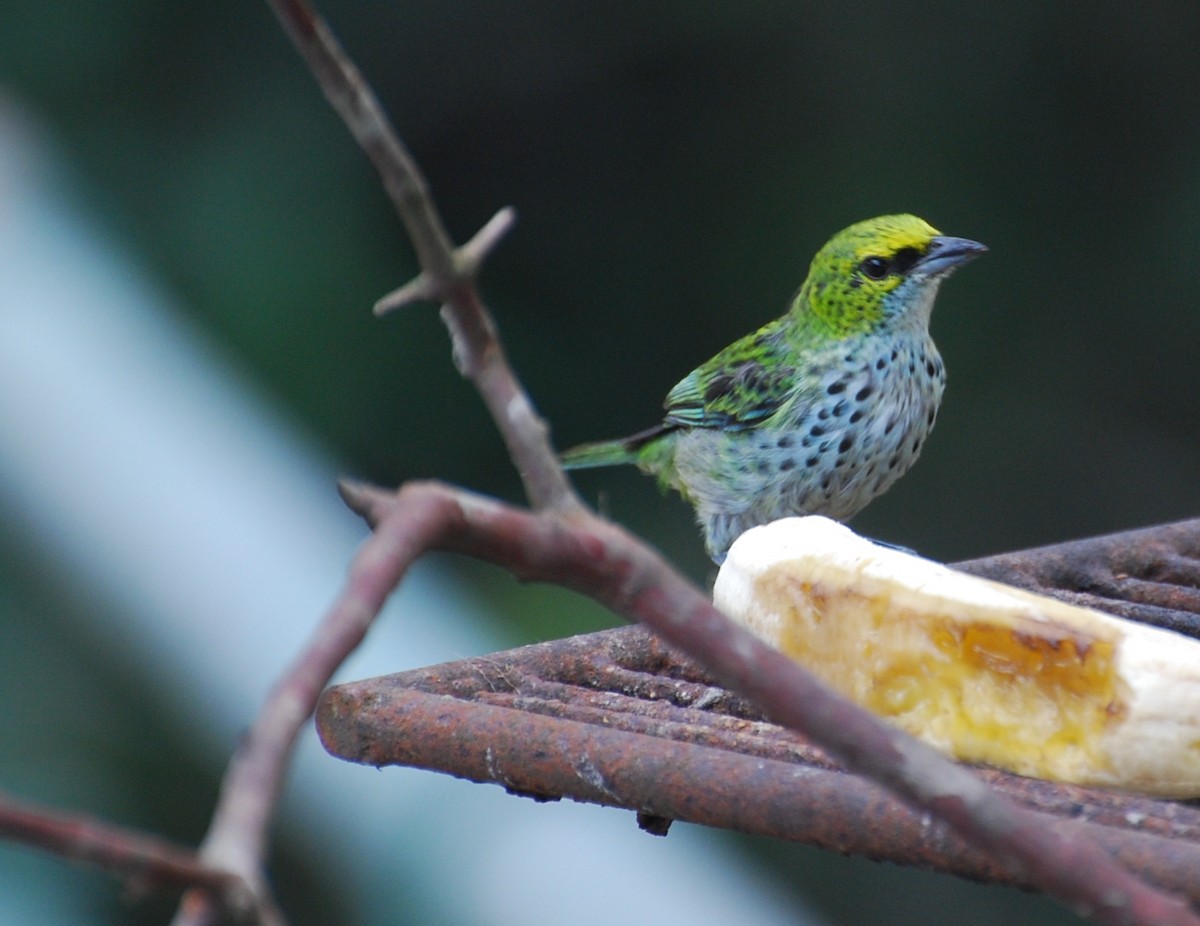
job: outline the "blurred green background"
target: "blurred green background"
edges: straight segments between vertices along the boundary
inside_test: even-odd
[[[520,223],[491,259],[482,283],[514,363],[561,446],[634,431],[656,422],[665,391],[702,359],[780,312],[829,234],[868,215],[910,210],[948,233],[983,240],[992,251],[944,287],[933,325],[949,374],[940,422],[915,469],[854,522],[857,529],[948,561],[1196,515],[1200,474],[1200,420],[1196,399],[1200,206],[1200,7],[1193,3],[996,4],[453,2],[339,2],[323,7],[426,171],[450,229],[464,241],[501,205],[515,205]],[[217,340],[352,473],[386,484],[433,475],[515,501],[521,489],[479,401],[455,373],[433,308],[373,320],[371,302],[415,272],[411,252],[368,164],[337,121],[263,4],[218,0],[205,4],[8,0],[0,8],[0,88],[40,114],[65,152],[87,203]],[[586,495],[704,582],[711,572],[687,507],[632,471],[592,471],[578,479]],[[454,565],[512,621],[514,642],[595,629],[610,618],[561,593],[518,588],[485,567]],[[884,870],[924,898],[946,880],[847,864],[833,880]],[[817,854],[758,846],[793,867]],[[155,811],[144,823],[168,830]]]

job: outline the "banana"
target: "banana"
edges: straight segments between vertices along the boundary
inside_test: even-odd
[[[832,687],[920,739],[963,761],[991,765],[1027,776],[1178,798],[1200,797],[1200,641],[957,572],[941,564],[872,543],[828,518],[787,518],[747,531],[733,544],[715,582],[714,603],[719,609],[799,662]]]

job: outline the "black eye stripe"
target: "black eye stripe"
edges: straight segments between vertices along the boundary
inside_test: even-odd
[[[916,249],[911,248],[903,248],[896,253],[892,260],[891,272],[900,274],[905,273],[918,261],[921,255]]]

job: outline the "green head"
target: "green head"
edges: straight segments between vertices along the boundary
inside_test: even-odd
[[[953,269],[987,250],[984,245],[966,239],[945,237],[925,221],[912,215],[894,215],[865,220],[838,232],[814,257],[808,276],[797,295],[792,311],[807,317],[806,321],[837,337],[868,333],[882,326],[906,321],[926,327],[937,288]]]

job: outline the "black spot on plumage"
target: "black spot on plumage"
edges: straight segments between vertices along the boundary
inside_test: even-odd
[[[856,393],[854,398],[856,402],[863,402],[873,393],[873,387],[869,384],[863,387]]]
[[[839,380],[828,385],[826,389],[827,394],[833,396],[844,392],[847,387],[847,382]]]
[[[822,437],[826,432],[826,428],[821,425],[813,425],[809,431],[809,435],[815,437]]]
[[[897,423],[895,418],[890,418],[885,426],[884,435],[890,435],[894,429]]]
[[[862,410],[857,410],[851,414],[848,420],[851,424],[857,423],[859,421],[863,418],[864,414]]]
[[[819,455],[813,455],[808,457],[805,463],[806,467],[811,468],[815,467],[819,462]]]
[[[765,475],[770,473],[771,467],[769,460],[765,459],[759,459],[756,464],[757,473]]]
[[[706,386],[703,396],[705,402],[710,403],[721,397],[727,393],[732,385],[733,381],[733,377],[729,374],[720,374],[713,377]]]
[[[845,399],[837,403],[834,408],[832,414],[836,417],[841,417],[849,410],[849,404]]]
[[[889,460],[887,465],[888,471],[894,470],[898,467],[900,459],[899,454],[894,454]]]
[[[830,410],[826,407],[822,407],[818,412],[818,420],[825,421],[830,417]]]
[[[779,437],[776,443],[776,446],[781,449],[787,449],[792,447],[794,443],[794,436],[790,434],[786,434]]]
[[[779,470],[782,472],[788,472],[796,466],[796,460],[792,458],[785,458],[779,465]]]
[[[936,410],[931,408],[927,414],[927,426],[932,427],[935,421],[936,415]]]
[[[927,374],[930,378],[934,378],[938,371],[932,361],[926,360],[925,367]]]
[[[737,389],[756,390],[769,386],[774,380],[759,361],[745,361],[730,370],[714,375],[704,390],[704,402],[712,402]]]
[[[881,371],[887,367],[888,363],[888,359],[881,357],[875,362],[875,369]]]
[[[839,454],[846,454],[853,445],[855,439],[851,436],[847,436],[842,439],[838,446],[838,450]]]

